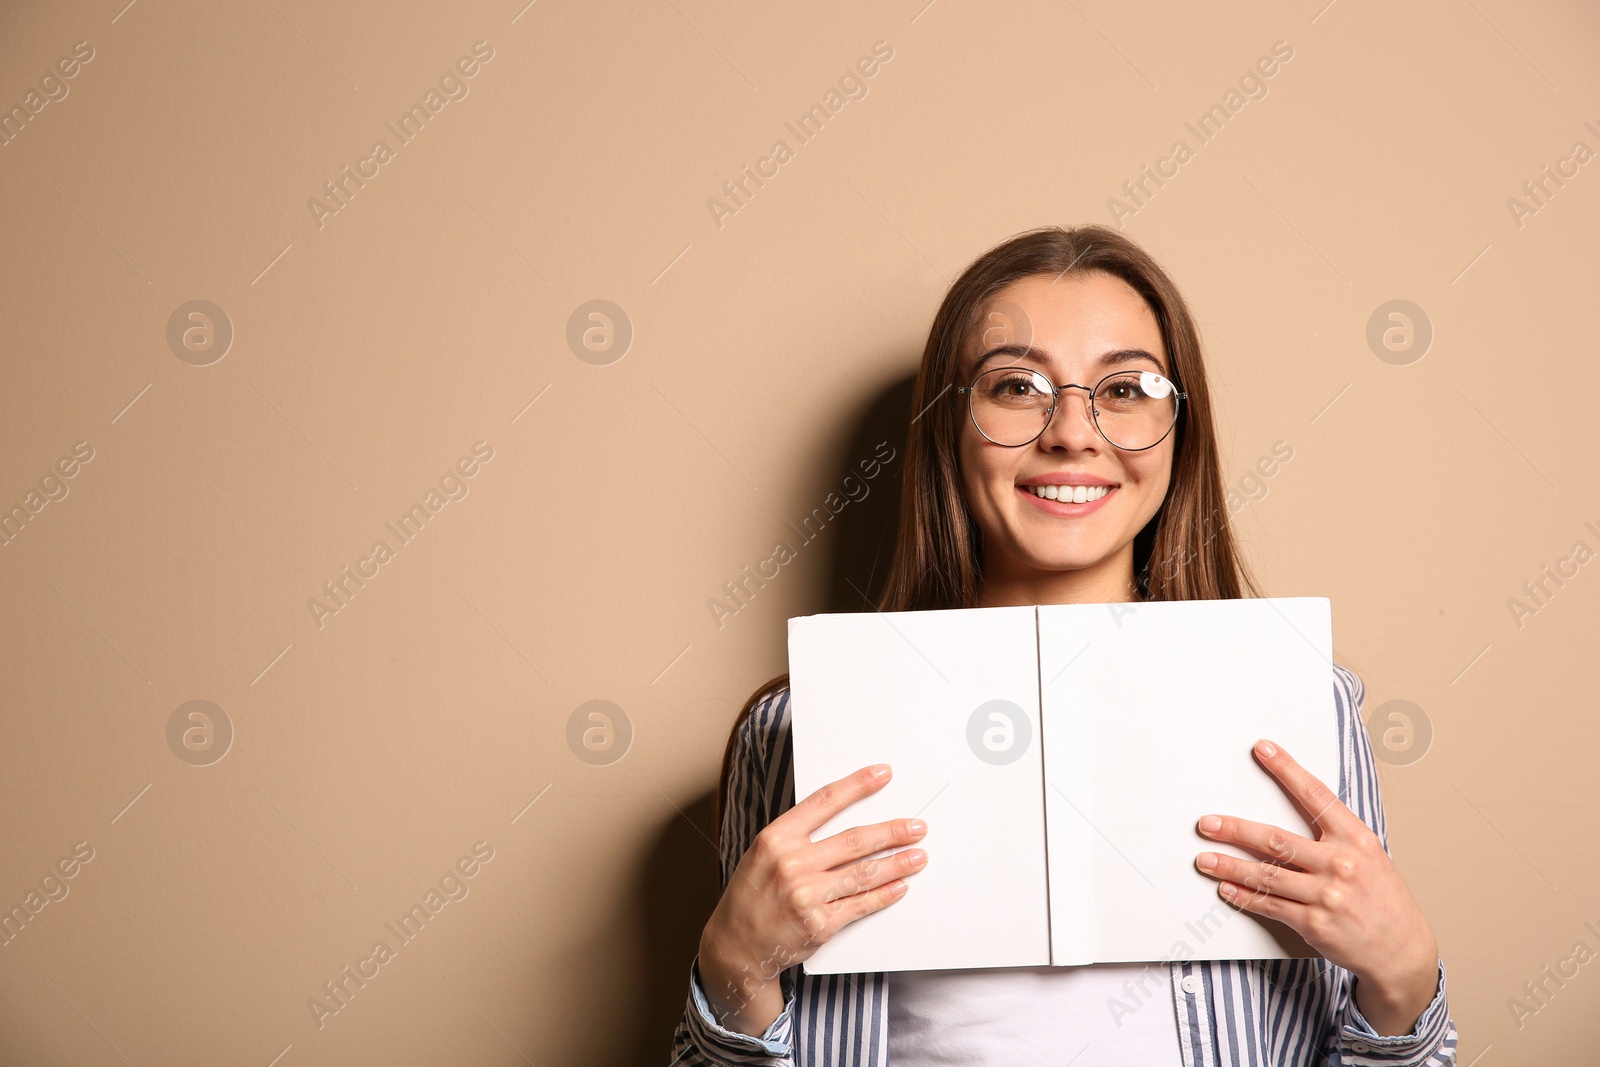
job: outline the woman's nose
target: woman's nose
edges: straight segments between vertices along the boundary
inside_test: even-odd
[[[1067,386],[1062,388],[1049,421],[1041,437],[1051,443],[1059,443],[1073,449],[1096,447],[1102,440],[1093,418],[1091,393],[1085,388],[1074,386]]]

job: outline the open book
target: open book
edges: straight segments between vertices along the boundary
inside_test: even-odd
[[[1258,858],[1200,835],[1196,822],[1204,814],[1234,815],[1316,839],[1315,830],[1251,751],[1258,738],[1271,738],[1332,790],[1339,789],[1341,744],[1333,696],[1329,599],[1302,597],[827,614],[788,620],[795,799],[868,764],[887,762],[894,770],[889,785],[843,811],[813,834],[814,841],[854,826],[915,815],[926,819],[928,863],[899,902],[847,925],[803,965],[807,974],[1205,959],[1266,959],[1316,956],[1289,926],[1230,907],[1193,863],[1201,850]]]

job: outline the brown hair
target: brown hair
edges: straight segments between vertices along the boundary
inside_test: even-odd
[[[903,479],[899,523],[893,557],[876,610],[895,611],[975,607],[982,574],[982,538],[962,492],[957,453],[959,423],[967,407],[954,401],[963,348],[1001,290],[1023,277],[1101,272],[1121,279],[1140,295],[1155,314],[1177,383],[1188,394],[1178,420],[1169,490],[1157,514],[1134,538],[1135,595],[1144,601],[1230,599],[1262,595],[1239,555],[1229,524],[1199,335],[1185,302],[1163,268],[1147,253],[1118,230],[1094,225],[1066,229],[1048,226],[1019,234],[982,253],[950,287],[931,324],[914,389]],[[750,697],[734,724],[723,756],[718,801],[719,825],[725,800],[732,753],[741,725],[759,703],[789,683],[786,672],[768,681]]]

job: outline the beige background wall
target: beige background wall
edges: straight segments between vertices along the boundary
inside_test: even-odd
[[[909,380],[942,289],[979,251],[1029,226],[1114,220],[1108,201],[1185,139],[1193,156],[1122,225],[1167,265],[1203,323],[1242,538],[1273,595],[1331,595],[1339,654],[1366,679],[1369,712],[1405,700],[1433,738],[1383,767],[1394,851],[1441,937],[1464,1064],[1588,1063],[1600,999],[1595,703],[1600,531],[1593,318],[1600,214],[1600,15],[1587,3],[973,4],[484,3],[383,5],[117,1],[0,7],[0,105],[37,108],[1,148],[0,507],[22,506],[1,550],[5,819],[0,906],[39,907],[0,950],[0,1061],[10,1064],[664,1063],[696,937],[716,895],[709,798],[729,719],[755,685],[784,668],[785,618],[855,608],[882,576],[900,459],[744,608],[719,624],[709,606],[885,440],[901,447]],[[594,766],[568,745],[568,720],[588,700],[613,701],[632,737],[620,761]],[[1278,43],[1293,52],[1206,144],[1186,129]],[[891,53],[807,144],[786,129],[878,43]],[[382,939],[394,957],[321,1028],[307,1002]],[[387,130],[478,43],[484,53],[409,144]],[[1395,299],[1432,327],[1427,349],[1369,345],[1368,322]],[[633,336],[594,353],[567,336],[593,299],[617,305]],[[784,140],[790,153],[752,198],[719,220],[707,202]],[[322,189],[382,140],[392,151],[335,214]],[[443,882],[438,912],[410,944],[385,928]],[[1571,175],[1535,212],[1507,205],[1547,164]],[[1519,619],[1509,602],[1548,565],[1573,575]],[[307,606],[348,565],[370,575],[335,613]],[[1540,1005],[1523,991],[1548,965],[1578,971]],[[429,521],[408,544],[385,527],[419,503]],[[1267,480],[1249,472],[1280,441],[1294,452]],[[40,83],[83,41],[73,78]]]

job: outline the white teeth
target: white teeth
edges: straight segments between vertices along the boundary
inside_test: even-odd
[[[1046,499],[1077,503],[1091,502],[1104,496],[1114,487],[1102,485],[1090,486],[1077,486],[1036,485],[1024,487],[1036,495]]]

